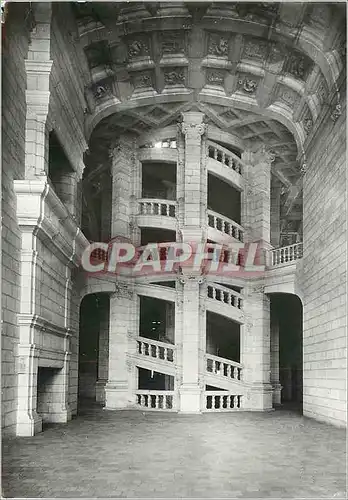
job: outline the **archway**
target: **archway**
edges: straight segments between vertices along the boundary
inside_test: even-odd
[[[273,402],[275,407],[281,405],[283,408],[296,410],[302,413],[303,395],[303,314],[302,302],[296,295],[277,293],[271,295],[271,377],[273,385],[280,384],[279,391]]]
[[[108,372],[108,348],[109,326],[109,294],[105,293],[94,293],[85,296],[82,300],[80,307],[79,336],[79,373],[78,396],[78,404],[79,412],[82,408],[89,407],[97,403],[100,404],[104,402],[104,388],[107,380]]]

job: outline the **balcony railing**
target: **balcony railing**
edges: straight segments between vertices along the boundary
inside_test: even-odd
[[[212,142],[208,140],[208,157],[212,158],[221,163],[228,168],[233,169],[237,174],[242,174],[242,163],[239,157],[223,147]]]
[[[207,292],[208,298],[210,298],[239,309],[243,309],[243,299],[241,294],[235,291],[223,286],[219,285],[208,285]]]
[[[230,393],[227,391],[205,391],[205,411],[213,411],[218,412],[240,410],[242,407],[242,395],[237,395]]]
[[[227,359],[212,355],[206,353],[206,369],[207,373],[210,373],[221,377],[240,381],[242,377],[242,366],[241,364]]]
[[[161,216],[176,217],[176,205],[177,205],[176,201],[155,199],[150,199],[144,198],[139,200],[139,215],[154,215]]]
[[[153,358],[170,362],[174,362],[175,350],[175,346],[169,344],[154,340],[143,337],[137,337],[137,354]]]
[[[243,235],[244,231],[240,225],[234,221],[222,215],[211,210],[208,210],[208,226],[213,228],[230,236],[242,242],[244,237]]]
[[[294,262],[303,257],[303,243],[301,242],[288,246],[274,249],[270,250],[270,259],[269,266],[275,266]]]
[[[175,391],[166,391],[136,390],[135,396],[136,398],[136,404],[144,408],[155,410],[176,410],[176,404]]]

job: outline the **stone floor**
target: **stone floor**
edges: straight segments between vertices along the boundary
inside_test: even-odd
[[[68,424],[48,427],[43,433],[31,438],[18,438],[3,442],[3,492],[5,497],[71,497],[158,498],[345,498],[345,431],[307,419],[295,413],[282,410],[264,414],[252,413],[206,414],[195,416],[133,412],[112,412],[93,408]]]

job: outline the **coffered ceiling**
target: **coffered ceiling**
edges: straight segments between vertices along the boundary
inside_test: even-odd
[[[77,26],[78,40],[84,51],[89,70],[86,80],[86,132],[90,142],[90,161],[102,157],[110,142],[118,133],[127,130],[139,135],[152,128],[162,128],[177,120],[181,112],[190,109],[198,109],[205,113],[207,122],[237,136],[247,149],[263,143],[275,153],[276,159],[273,165],[273,173],[281,182],[287,194],[284,201],[286,213],[300,213],[301,169],[306,142],[323,107],[331,106],[334,112],[340,98],[337,82],[345,62],[345,6],[341,3],[308,3],[162,2],[80,2],[73,5]]]

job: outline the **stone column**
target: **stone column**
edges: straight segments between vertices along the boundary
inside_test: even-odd
[[[271,185],[271,204],[270,211],[270,239],[271,245],[275,248],[279,247],[280,243],[280,207],[281,187],[281,183],[273,175]]]
[[[257,153],[245,152],[242,155],[242,159],[245,163],[244,172],[245,188],[242,195],[242,204],[241,223],[245,230],[245,242],[262,242],[267,246],[270,242],[270,198],[271,176],[271,164],[274,160],[274,155],[267,151],[263,146]]]
[[[165,308],[166,306],[166,326],[165,335],[166,339],[174,344],[175,340],[175,307],[174,303],[168,302],[167,302]]]
[[[123,409],[129,407],[133,400],[130,391],[129,375],[127,362],[128,344],[128,335],[130,326],[132,321],[134,293],[133,294],[132,285],[125,282],[118,281],[116,284],[116,292],[110,296],[109,347],[109,366],[108,381],[105,388],[106,409]]]
[[[112,177],[112,210],[111,237],[122,236],[126,238],[131,238],[132,233],[130,224],[132,216],[133,188],[133,182],[132,175],[134,168],[134,163],[136,160],[136,142],[135,138],[129,135],[122,135],[112,149],[111,154],[112,163],[111,167]]]
[[[282,387],[280,383],[279,376],[279,323],[278,319],[273,314],[271,317],[271,333],[270,343],[271,353],[271,383],[273,390],[273,405],[281,405],[281,393]]]
[[[98,360],[98,370],[96,386],[96,401],[101,403],[105,403],[105,386],[107,382],[108,378],[109,350],[109,309],[110,305],[108,303],[108,307],[102,309],[101,314],[101,318],[99,327]]]
[[[184,190],[182,190],[184,199],[183,210],[183,226],[181,229],[183,236],[183,240],[187,242],[202,242],[204,237],[204,232],[202,228],[206,224],[204,219],[206,212],[206,193],[202,191],[202,177],[206,176],[206,171],[202,162],[202,136],[205,130],[205,126],[203,122],[204,114],[199,112],[187,112],[183,114],[183,122],[181,126],[181,130],[185,137],[185,157],[183,166],[184,174],[182,178]],[[201,209],[204,204],[204,210]]]
[[[182,343],[182,383],[179,391],[180,395],[180,412],[189,413],[199,413],[201,409],[201,396],[200,377],[202,345],[203,340],[201,331],[200,296],[200,286],[203,282],[203,278],[191,275],[181,277],[180,281],[183,286],[182,295],[183,299],[182,310],[183,320]]]
[[[250,385],[246,400],[244,398],[244,408],[252,410],[265,410],[272,409],[272,387],[270,381],[270,374],[271,370],[270,361],[270,300],[263,292],[263,286],[247,286],[245,290],[245,319],[246,323],[241,327],[241,362],[244,366],[243,373],[243,380]]]

